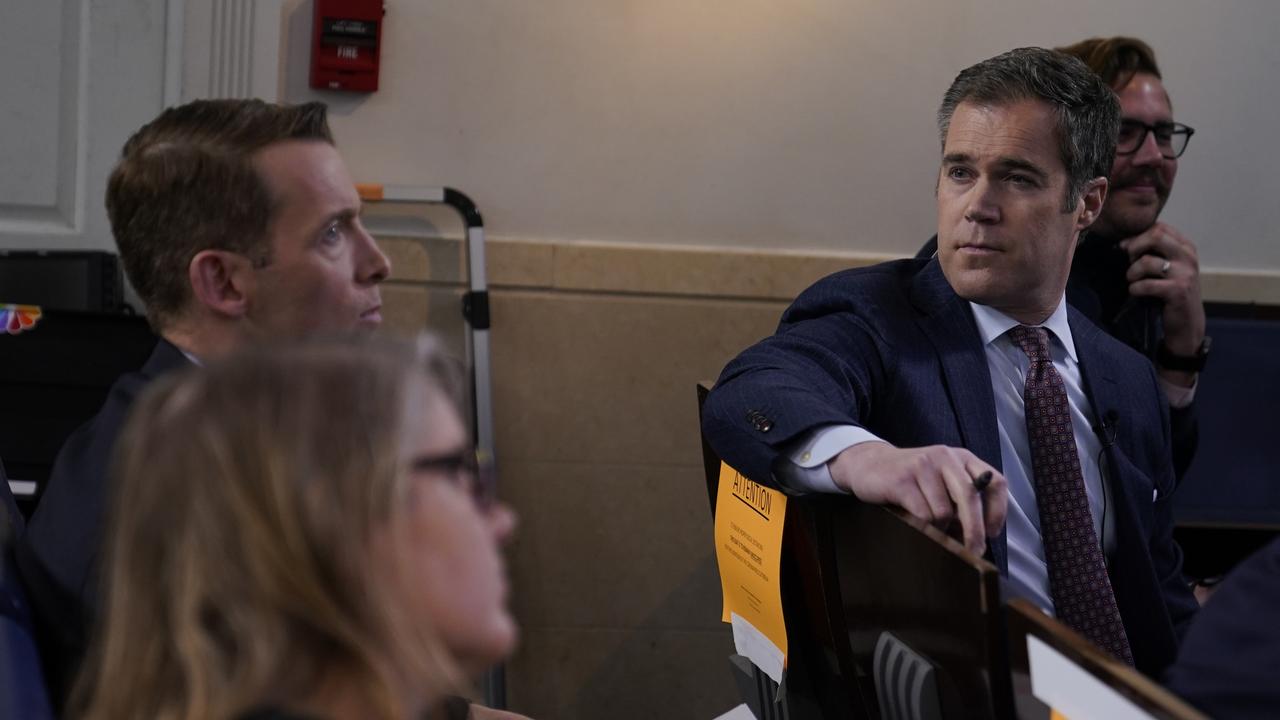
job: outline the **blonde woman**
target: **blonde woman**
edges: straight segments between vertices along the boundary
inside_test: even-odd
[[[92,719],[441,718],[460,714],[446,697],[466,687],[467,679],[510,654],[518,631],[506,607],[506,576],[498,549],[515,525],[511,510],[494,502],[480,476],[459,408],[459,381],[454,367],[425,340],[410,346],[333,341],[251,352],[156,383],[139,402],[121,438],[114,468],[116,482],[104,583],[106,613],[73,703],[79,715]]]

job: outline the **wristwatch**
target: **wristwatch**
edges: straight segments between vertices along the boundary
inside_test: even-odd
[[[1190,356],[1173,354],[1162,341],[1157,349],[1156,361],[1159,366],[1166,369],[1183,372],[1198,373],[1204,369],[1211,346],[1211,337],[1205,336],[1194,355]]]

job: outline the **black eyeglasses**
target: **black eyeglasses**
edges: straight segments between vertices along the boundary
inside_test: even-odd
[[[1116,152],[1117,155],[1128,155],[1136,153],[1145,142],[1148,132],[1154,137],[1162,156],[1167,159],[1177,159],[1185,150],[1195,129],[1180,123],[1166,122],[1147,124],[1137,120],[1123,119],[1121,123]]]
[[[491,507],[496,500],[496,483],[492,463],[483,452],[475,449],[468,449],[440,456],[425,456],[414,458],[409,466],[413,472],[422,472],[446,477],[453,483],[471,495],[477,506],[483,510]]]

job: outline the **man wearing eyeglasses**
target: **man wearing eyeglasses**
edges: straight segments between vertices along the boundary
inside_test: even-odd
[[[1115,91],[1120,101],[1122,120],[1107,198],[1100,216],[1081,241],[1074,260],[1068,290],[1069,301],[1114,336],[1150,358],[1157,367],[1160,382],[1170,402],[1174,463],[1178,478],[1184,474],[1194,455],[1198,434],[1193,402],[1197,375],[1204,366],[1209,347],[1200,288],[1197,249],[1193,241],[1176,228],[1157,220],[1171,192],[1179,160],[1195,130],[1174,120],[1171,103],[1152,49],[1143,41],[1129,37],[1092,38],[1057,50],[1079,57]]]

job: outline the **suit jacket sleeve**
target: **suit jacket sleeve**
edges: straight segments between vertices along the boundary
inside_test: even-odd
[[[108,471],[116,438],[135,399],[147,384],[161,375],[189,364],[179,349],[161,339],[142,370],[118,378],[99,413],[69,437],[59,452],[49,482],[14,555],[31,600],[47,678],[55,705],[62,705],[89,641],[92,625],[98,614],[98,585],[105,512],[111,493],[108,484]]]
[[[721,458],[753,480],[776,487],[770,466],[787,444],[818,426],[832,424],[865,425],[876,404],[876,388],[882,387],[893,363],[886,361],[891,346],[872,324],[866,321],[852,296],[841,288],[841,273],[820,282],[802,294],[785,313],[776,334],[747,349],[725,367],[709,397],[704,411],[703,432]]]

